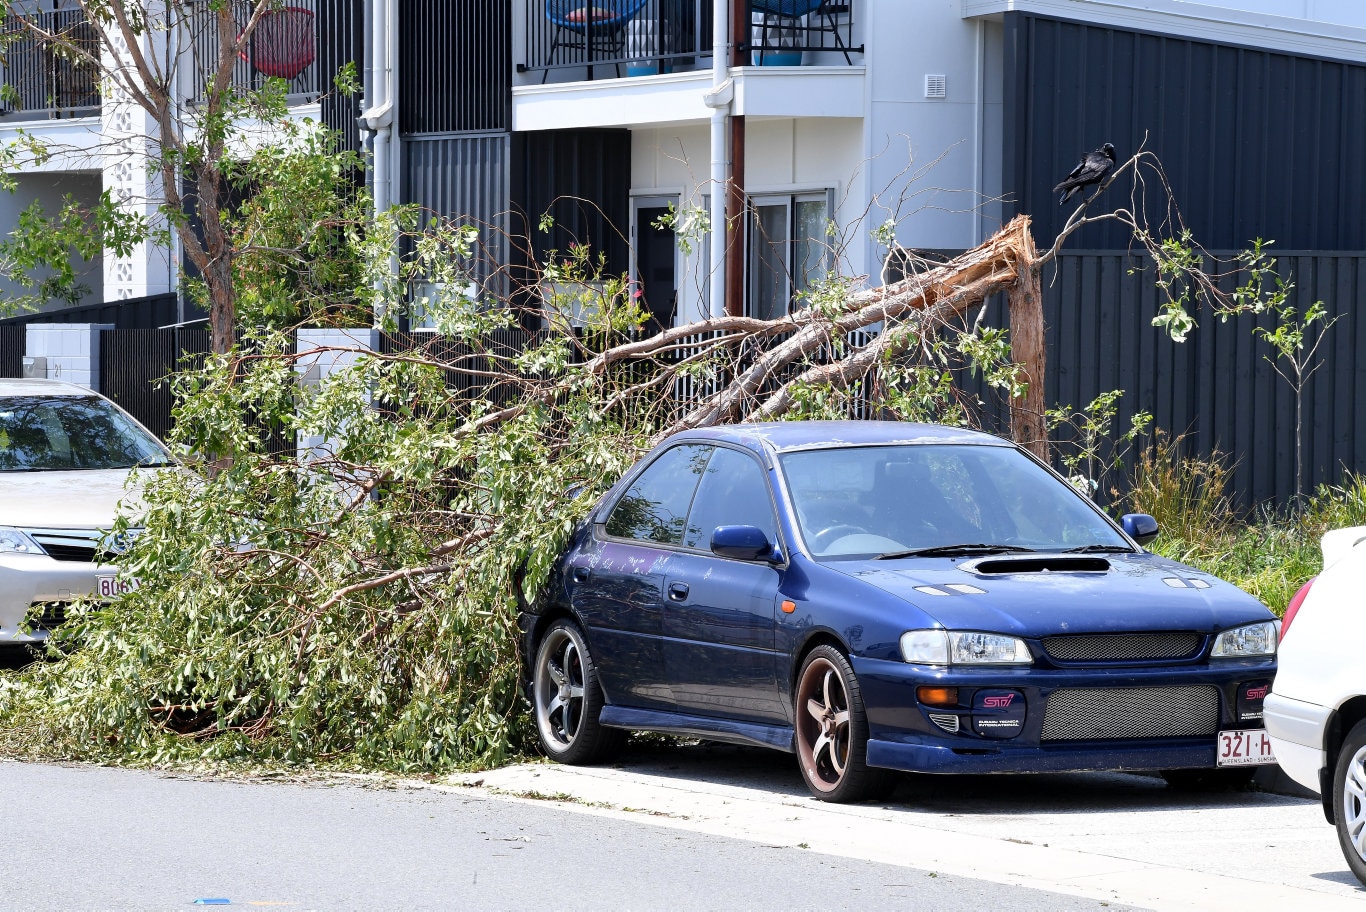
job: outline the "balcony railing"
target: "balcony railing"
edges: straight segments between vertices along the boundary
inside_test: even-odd
[[[80,10],[54,11],[5,16],[1,21],[3,64],[0,68],[5,89],[0,98],[0,116],[9,121],[82,116],[98,113],[100,105],[98,68],[92,63],[79,61],[63,51],[69,44],[95,56],[99,53],[98,33]],[[59,42],[40,41],[34,35],[39,31],[59,36]]]
[[[320,90],[320,68],[318,64],[318,20],[315,0],[293,0],[289,5],[270,10],[259,20],[255,30],[235,63],[231,85],[237,92],[261,89],[268,78],[284,79],[287,84],[287,94],[293,102],[316,97]],[[198,102],[206,98],[206,87],[218,67],[220,47],[216,10],[207,2],[193,6],[186,23],[193,58],[192,67],[195,83],[189,97]],[[245,27],[256,4],[250,0],[234,0],[233,9],[239,35]]]
[[[526,42],[518,72],[540,74],[540,82],[579,78],[596,79],[684,71],[709,66],[712,53],[712,0],[525,0]],[[853,64],[864,48],[854,45],[854,0],[749,0],[750,34],[741,36],[740,49],[754,65],[793,65],[803,63]]]

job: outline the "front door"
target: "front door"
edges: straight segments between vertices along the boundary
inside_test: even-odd
[[[788,715],[778,690],[779,659],[775,650],[780,570],[765,561],[748,562],[721,558],[710,552],[711,533],[719,525],[751,525],[763,529],[771,541],[776,541],[776,523],[765,469],[751,455],[719,446],[709,461],[690,510],[683,540],[684,552],[671,559],[664,581],[664,659],[674,702],[683,713],[770,723],[788,723]]]

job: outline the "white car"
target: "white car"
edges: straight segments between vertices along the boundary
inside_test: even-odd
[[[172,456],[153,434],[112,402],[82,386],[51,380],[0,380],[0,647],[44,641],[50,629],[63,620],[66,605],[80,597],[114,598],[137,582],[120,576],[113,560],[121,549],[110,535],[132,468],[173,465]]]
[[[1280,766],[1291,778],[1321,795],[1326,816],[1336,827],[1343,852],[1354,875],[1366,885],[1366,660],[1362,656],[1363,595],[1366,591],[1366,526],[1329,531],[1322,539],[1323,571],[1296,594],[1284,616],[1278,670],[1264,705],[1264,722]]]

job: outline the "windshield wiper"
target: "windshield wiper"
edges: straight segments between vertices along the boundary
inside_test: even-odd
[[[895,559],[915,556],[936,557],[968,556],[1031,552],[1032,548],[1000,544],[970,543],[956,544],[888,552],[877,556],[876,560]]]
[[[1133,553],[1134,549],[1128,546],[1099,544],[1087,545],[1065,549],[1060,553],[1084,554],[1089,553]]]

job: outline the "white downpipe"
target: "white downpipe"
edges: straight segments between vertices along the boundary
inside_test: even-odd
[[[710,180],[712,188],[710,207],[711,236],[710,251],[709,316],[716,317],[725,315],[726,273],[726,214],[730,165],[727,155],[727,122],[733,98],[733,86],[728,86],[731,43],[729,32],[730,13],[728,0],[713,0],[713,47],[712,88],[704,100],[711,109],[710,126],[711,166]]]
[[[368,23],[367,62],[364,91],[365,109],[359,118],[361,129],[372,136],[372,159],[370,173],[370,189],[375,213],[383,212],[391,206],[395,167],[394,93],[395,89],[394,73],[397,42],[397,0],[366,0],[365,11]],[[377,287],[376,292],[374,322],[378,327],[385,317],[384,305]]]

